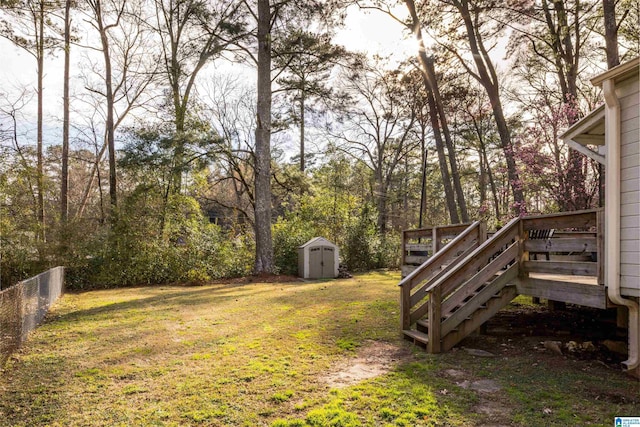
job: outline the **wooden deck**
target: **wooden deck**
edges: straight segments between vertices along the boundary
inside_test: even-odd
[[[496,233],[487,233],[484,224],[477,222],[470,225],[437,227],[405,231],[403,235],[403,278],[401,282],[401,320],[405,337],[426,346],[428,351],[435,353],[448,350],[486,321],[518,295],[525,295],[550,301],[567,303],[602,309],[613,307],[607,296],[604,280],[603,214],[602,209],[576,212],[515,218]]]
[[[516,284],[516,288],[519,294],[533,297],[602,309],[609,308],[613,306],[608,299],[605,286],[599,285],[597,277],[589,276],[567,275],[550,274],[530,273],[527,280],[521,280]]]

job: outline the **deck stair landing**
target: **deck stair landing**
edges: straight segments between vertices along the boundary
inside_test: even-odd
[[[601,278],[600,258],[601,244],[600,211],[583,211],[578,213],[516,218],[488,239],[483,223],[476,222],[470,225],[406,276],[400,282],[401,292],[402,330],[406,338],[434,353],[448,350],[474,331],[512,301],[519,294],[529,295],[600,308],[610,307]],[[555,233],[561,241],[554,245],[550,238],[530,244],[545,229],[579,228],[593,230],[571,235]],[[550,254],[561,258],[563,253],[585,252],[592,249],[596,252],[589,266],[584,260],[578,262],[550,260]],[[595,275],[586,282],[556,280],[555,271],[570,273],[574,267],[577,274]],[[529,246],[537,253],[545,253],[544,261],[529,260]]]

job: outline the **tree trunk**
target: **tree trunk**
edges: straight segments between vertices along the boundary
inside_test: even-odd
[[[499,220],[501,216],[500,211],[500,203],[498,195],[497,189],[491,168],[489,164],[488,157],[486,151],[486,147],[484,143],[482,138],[480,136],[480,145],[482,156],[484,160],[484,164],[486,168],[486,172],[489,182],[492,194],[493,194],[493,201],[495,208],[496,219]]]
[[[107,114],[105,128],[108,151],[109,163],[109,195],[110,205],[108,215],[111,220],[115,220],[115,211],[117,207],[117,188],[116,165],[115,149],[114,126],[114,98],[112,84],[112,73],[108,38],[107,31],[104,26],[101,5],[101,0],[95,0],[95,9],[96,19],[100,35],[104,61],[105,63],[105,78],[107,109]]]
[[[426,52],[421,49],[420,56],[424,55],[423,61],[426,67],[427,78],[429,79],[434,97],[435,103],[440,121],[442,132],[447,150],[453,185],[455,191],[457,203],[459,208],[462,222],[469,222],[469,218],[464,194],[461,183],[459,171],[457,164],[453,142],[449,130],[443,103],[440,93],[434,66],[434,59],[426,57]]]
[[[455,224],[460,222],[457,210],[454,193],[444,150],[444,146],[441,133],[436,103],[428,74],[428,63],[421,31],[420,21],[417,15],[414,0],[405,0],[405,3],[411,15],[412,19],[410,26],[419,45],[419,52],[418,57],[420,61],[423,80],[427,94],[427,98],[429,110],[429,114],[433,131],[443,183],[444,190],[451,223]]]
[[[258,0],[258,30],[257,34],[258,48],[257,81],[257,115],[256,142],[255,201],[255,234],[256,242],[255,273],[270,273],[274,272],[271,227],[271,204],[270,163],[271,159],[270,144],[271,118],[271,54],[270,23],[271,19],[270,0]]]
[[[69,141],[69,85],[70,63],[70,43],[71,21],[70,14],[71,0],[66,0],[65,4],[64,47],[64,61],[63,94],[63,129],[61,183],[61,200],[60,211],[62,228],[65,229],[68,221],[68,182],[69,184],[68,171]]]
[[[603,0],[603,10],[605,34],[605,48],[608,68],[612,68],[620,64],[618,46],[618,27],[615,14],[615,0]]]
[[[377,215],[377,229],[381,237],[385,236],[387,227],[387,197],[388,185],[386,185],[383,175],[382,164],[380,160],[379,167],[374,171],[376,191],[373,193],[376,201]]]
[[[44,0],[40,0],[37,20],[38,26],[36,39],[37,47],[37,94],[37,185],[37,198],[38,202],[37,211],[38,231],[37,235],[40,244],[44,244],[46,239],[45,224],[44,193],[43,143],[43,90],[44,68],[44,36],[45,4]],[[42,250],[39,250],[41,260],[43,256]]]
[[[422,228],[424,224],[424,217],[426,198],[426,173],[428,153],[423,138],[422,145],[422,151],[421,180],[421,191],[419,212],[419,216],[418,227]]]
[[[487,184],[486,167],[484,162],[484,158],[482,155],[482,150],[479,146],[478,152],[479,162],[479,187],[480,207],[484,204],[487,199],[487,192],[486,190]]]
[[[303,172],[305,171],[305,101],[304,80],[301,91],[300,108],[300,171]]]
[[[82,216],[88,202],[89,197],[92,186],[93,188],[93,183],[99,171],[100,163],[105,152],[107,148],[107,142],[105,141],[102,146],[100,150],[96,155],[95,163],[93,163],[91,173],[88,181],[85,187],[80,205],[73,217],[74,221]],[[97,150],[97,144],[96,146],[96,152]]]
[[[610,69],[620,64],[618,45],[618,27],[615,14],[615,0],[603,0],[603,12],[605,32],[605,48],[608,68]],[[603,165],[599,163],[598,166],[598,206],[600,207],[604,206],[604,170]]]
[[[459,11],[464,22],[470,49],[479,75],[479,81],[485,89],[491,104],[494,117],[507,163],[507,173],[514,198],[514,214],[523,215],[526,210],[522,186],[516,166],[515,155],[508,126],[500,100],[498,78],[490,58],[476,29],[470,13],[468,0],[461,0],[454,2]]]

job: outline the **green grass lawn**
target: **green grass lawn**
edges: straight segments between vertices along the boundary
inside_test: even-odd
[[[285,283],[220,284],[198,287],[148,287],[107,290],[65,295],[51,312],[48,321],[35,331],[20,351],[11,358],[0,377],[0,426],[261,426],[328,426],[561,425],[613,425],[614,415],[640,415],[639,383],[618,372],[592,362],[568,360],[559,356],[514,349],[504,356],[495,342],[497,358],[478,358],[459,350],[432,356],[402,340],[399,331],[397,273],[376,272],[345,280]],[[388,373],[342,388],[331,388],[325,378],[357,355],[359,350],[372,340],[390,343],[414,353]],[[488,395],[461,386],[462,380],[494,379],[503,389]],[[452,376],[454,370],[464,378]]]

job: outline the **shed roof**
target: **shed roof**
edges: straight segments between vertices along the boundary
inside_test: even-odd
[[[331,246],[337,247],[337,245],[322,237],[315,237],[299,247],[300,248],[304,248],[308,246],[316,246],[320,245]]]

